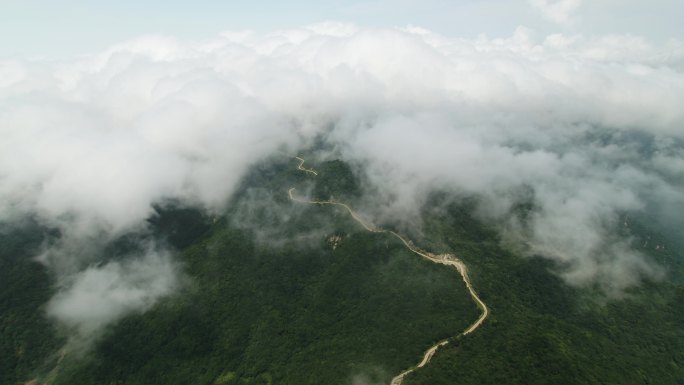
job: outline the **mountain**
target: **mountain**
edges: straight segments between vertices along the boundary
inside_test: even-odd
[[[406,376],[403,384],[584,384],[627,383],[678,384],[684,376],[684,273],[677,258],[683,247],[650,217],[625,215],[625,238],[650,258],[668,268],[665,278],[647,281],[612,298],[596,286],[573,287],[559,276],[565,266],[541,256],[529,256],[503,238],[499,227],[478,217],[476,197],[455,198],[447,193],[432,193],[415,226],[391,222],[373,223],[339,205],[306,203],[310,201],[346,203],[350,208],[363,207],[366,192],[351,165],[337,159],[325,160],[312,153],[303,161],[277,157],[253,167],[221,214],[211,213],[178,201],[159,202],[143,230],[122,235],[102,248],[100,261],[122,261],[152,245],[171,250],[181,272],[178,288],[145,311],[134,311],[88,338],[73,338],[75,331],[55,324],[44,310],[59,283],[34,257],[44,245],[59,239],[60,233],[28,220],[21,225],[1,228],[0,269],[0,341],[3,360],[0,381],[4,384],[40,383],[51,384],[388,384],[399,373],[418,364],[427,349],[446,338],[450,343],[438,349],[430,362]],[[413,247],[435,255],[452,254],[466,264],[472,286],[491,312],[482,325],[466,336],[460,334],[482,314],[456,269],[419,256],[389,230],[409,240]],[[535,207],[522,205],[519,210],[522,219]],[[382,228],[387,232],[368,231],[363,220],[373,229]]]

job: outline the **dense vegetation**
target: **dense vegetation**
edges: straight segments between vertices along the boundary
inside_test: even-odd
[[[70,354],[56,366],[55,353],[63,343],[40,309],[52,294],[51,279],[42,267],[30,259],[45,240],[47,233],[33,225],[0,231],[0,383],[21,384],[38,374],[52,384],[387,384],[392,376],[417,362],[425,348],[437,340],[457,334],[479,315],[456,272],[416,257],[392,237],[364,232],[342,209],[290,202],[286,190],[296,185],[298,194],[352,201],[360,196],[359,185],[348,165],[337,160],[314,165],[322,177],[312,178],[297,170],[295,161],[274,161],[258,166],[246,177],[222,216],[213,216],[175,202],[163,202],[149,221],[149,234],[128,234],[110,245],[103,253],[107,259],[138,250],[148,237],[174,248],[186,274],[184,288],[146,313],[129,316],[104,332],[86,355]],[[475,332],[442,349],[428,366],[406,377],[405,385],[475,384],[682,384],[684,376],[684,295],[681,247],[666,230],[653,228],[653,218],[632,218],[630,225],[636,248],[646,244],[644,238],[667,246],[666,250],[642,247],[670,271],[664,282],[648,282],[617,300],[608,300],[599,290],[570,288],[553,272],[559,268],[543,258],[524,258],[502,247],[495,230],[473,218],[471,202],[447,204],[436,198],[425,213],[425,226],[417,244],[429,250],[455,252],[468,264],[473,284],[493,312],[484,325]],[[532,208],[521,204],[519,216]]]
[[[634,246],[657,259],[664,265],[670,266],[669,275],[665,282],[649,282],[624,294],[620,299],[607,299],[603,293],[570,288],[551,272],[559,268],[542,258],[522,258],[501,248],[495,233],[472,218],[467,207],[452,204],[448,210],[431,217],[430,238],[462,256],[472,271],[474,284],[493,312],[486,326],[455,344],[441,350],[429,366],[409,376],[405,382],[409,385],[478,384],[684,384],[684,287],[675,283],[675,278],[681,275],[677,240],[655,235],[666,233],[661,228],[656,234],[643,223],[653,223],[653,217],[631,222],[632,234],[637,235]],[[666,250],[654,250],[655,243],[668,245]],[[651,238],[650,247],[643,241]]]
[[[129,316],[109,330],[86,356],[67,356],[51,383],[72,385],[100,383],[153,384],[346,384],[362,377],[376,383],[386,383],[397,372],[414,364],[422,352],[435,341],[455,335],[478,315],[456,270],[446,269],[416,257],[392,236],[367,233],[342,210],[332,207],[311,206],[289,201],[286,192],[289,185],[296,184],[306,192],[305,179],[291,164],[277,168],[260,168],[238,192],[225,217],[212,219],[209,229],[202,216],[193,215],[186,209],[158,209],[151,223],[158,235],[182,249],[179,255],[189,282],[183,292],[165,301],[146,314]],[[338,161],[322,166],[336,177],[317,182],[312,194],[356,195],[350,170]],[[193,242],[178,238],[178,228],[188,228],[196,235]],[[266,238],[258,236],[265,232],[270,235]]]
[[[49,364],[49,359],[63,341],[56,336],[56,331],[53,326],[45,317],[41,309],[51,296],[51,278],[41,264],[32,259],[40,250],[41,245],[50,237],[36,222],[28,220],[10,227],[6,226],[0,227],[0,384],[13,384],[29,378],[35,370]]]

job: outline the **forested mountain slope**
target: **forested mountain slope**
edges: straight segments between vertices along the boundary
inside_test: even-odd
[[[290,186],[324,200],[332,196],[353,205],[363,193],[349,166],[341,161],[311,162],[321,176],[313,178],[298,170],[296,161],[285,159],[266,162],[248,174],[223,215],[212,215],[176,202],[159,203],[145,233],[125,235],[105,249],[103,258],[122,258],[151,239],[172,249],[183,275],[181,288],[144,313],[129,315],[92,340],[85,351],[61,349],[70,335],[45,317],[43,308],[55,285],[41,265],[31,260],[42,244],[60,236],[31,222],[22,227],[2,229],[2,295],[1,299],[2,383],[21,384],[34,378],[45,384],[387,384],[393,376],[417,363],[425,349],[441,339],[457,336],[480,315],[456,270],[416,257],[393,236],[366,232],[343,208],[307,205],[288,200]],[[601,290],[571,288],[555,272],[561,268],[539,257],[523,257],[503,245],[496,227],[475,218],[472,201],[435,196],[424,210],[421,231],[410,235],[419,247],[437,253],[452,252],[467,264],[473,285],[492,313],[480,329],[439,350],[430,364],[406,377],[405,384],[505,383],[534,384],[639,383],[678,384],[684,376],[684,289],[679,282],[678,244],[644,218],[632,219],[635,247],[642,245],[640,237],[658,236],[665,249],[642,248],[668,268],[666,278],[631,289],[620,298],[609,298]]]

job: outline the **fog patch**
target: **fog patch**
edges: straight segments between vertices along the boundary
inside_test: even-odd
[[[179,286],[178,267],[167,252],[150,250],[144,256],[123,261],[113,261],[100,265],[91,266],[62,281],[58,292],[47,305],[47,313],[69,331],[75,341],[87,341],[95,336],[107,326],[128,315],[147,311],[159,300],[173,292]]]
[[[575,285],[607,285],[616,290],[660,276],[659,270],[623,239],[613,237],[618,213],[649,209],[671,215],[684,207],[683,141],[684,137],[684,42],[674,39],[660,46],[636,36],[588,36],[561,34],[539,37],[523,26],[506,38],[450,38],[420,28],[370,29],[335,22],[262,34],[225,32],[208,41],[186,42],[169,37],[144,37],[121,43],[102,52],[59,61],[0,58],[0,221],[8,222],[27,215],[59,232],[60,240],[50,244],[40,258],[58,277],[60,293],[50,304],[50,314],[81,335],[88,335],[129,313],[144,311],[174,288],[179,278],[170,257],[156,252],[126,261],[102,260],[102,247],[126,233],[145,230],[145,220],[154,214],[154,204],[170,199],[206,210],[210,214],[221,214],[249,168],[273,156],[296,156],[298,149],[333,145],[344,160],[363,170],[364,189],[375,197],[356,208],[378,224],[420,225],[420,212],[432,191],[448,191],[457,196],[477,196],[481,217],[500,224],[527,245],[528,250],[566,265],[565,279]],[[237,210],[236,223],[255,230],[261,240],[288,238],[289,233],[279,231],[300,214],[261,192],[254,192]],[[580,1],[533,1],[540,10],[559,22],[570,21]],[[509,220],[520,188],[530,189],[535,210],[523,227]]]
[[[286,245],[291,246],[308,248],[321,246],[326,236],[334,232],[334,226],[328,216],[317,215],[308,210],[310,206],[305,203],[289,200],[287,189],[283,188],[273,191],[262,188],[248,188],[235,204],[230,215],[230,222],[233,227],[250,231],[259,246],[270,248],[279,248]],[[297,197],[307,197],[311,189],[301,184],[293,193]]]
[[[379,367],[372,367],[364,370],[360,370],[359,372],[352,375],[349,381],[350,385],[377,385],[384,384],[388,382],[389,375],[386,370]]]

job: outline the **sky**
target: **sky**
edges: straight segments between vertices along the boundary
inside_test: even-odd
[[[55,275],[58,292],[46,306],[48,316],[86,340],[128,313],[145,311],[165,296],[172,295],[185,279],[173,251],[156,244],[143,245],[140,254],[123,261],[101,260],[103,247],[123,234],[144,230],[154,204],[170,198],[219,215],[248,169],[274,154],[289,158],[322,138],[335,150],[310,162],[337,156],[352,165],[368,190],[356,208],[373,223],[390,223],[419,234],[420,214],[432,191],[447,192],[451,199],[478,197],[477,217],[499,227],[504,241],[521,246],[524,255],[541,255],[564,266],[560,274],[569,285],[599,287],[612,297],[647,280],[664,279],[666,270],[619,233],[625,229],[624,213],[646,213],[681,233],[684,199],[684,42],[678,17],[683,7],[674,1],[552,0],[452,2],[438,0],[317,3],[313,2],[207,2],[203,4],[172,2],[65,2],[43,5],[36,1],[0,0],[0,220],[8,224],[27,216],[61,232],[60,238],[34,257]],[[534,209],[525,221],[516,216],[515,208],[531,202]]]
[[[41,1],[36,0],[0,0],[0,56],[36,56],[61,57],[100,50],[121,41],[148,34],[169,35],[185,39],[206,39],[226,30],[237,31],[246,29],[263,32],[289,28],[328,20],[352,23],[366,27],[403,27],[414,25],[451,37],[475,37],[482,34],[492,37],[508,36],[519,26],[525,26],[543,35],[558,32],[589,35],[628,34],[643,36],[658,41],[684,37],[684,23],[680,23],[684,10],[684,2],[677,0],[559,0],[422,0],[326,1],[298,0],[285,2],[269,0],[239,1],[230,0],[170,1],[151,0],[142,2],[129,0],[114,1],[86,0]]]

